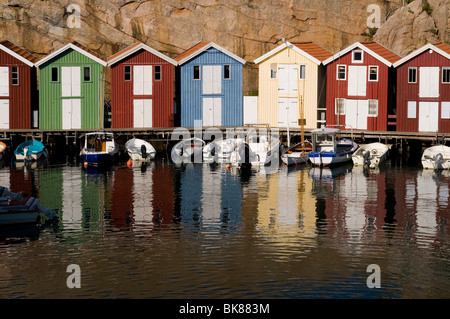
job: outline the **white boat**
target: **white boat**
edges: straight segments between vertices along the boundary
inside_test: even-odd
[[[279,161],[280,141],[277,139],[273,140],[270,135],[264,135],[260,136],[254,135],[256,136],[247,136],[246,140],[239,144],[237,148],[231,158],[232,163],[236,163],[241,166],[251,164],[249,165],[261,166],[270,165],[279,166]]]
[[[231,138],[229,139],[223,139],[215,140],[207,144],[203,148],[203,162],[208,163],[216,162],[219,163],[233,163],[231,162],[237,158],[232,158],[235,151],[236,151],[240,144],[244,142],[244,138]]]
[[[378,167],[381,163],[385,161],[388,155],[389,148],[387,145],[377,142],[361,145],[358,149],[352,156],[353,163],[357,166],[367,166],[372,169]]]
[[[156,152],[155,148],[148,142],[144,140],[136,138],[133,138],[125,143],[125,147],[129,156],[131,160],[136,161],[147,161],[151,160],[155,158]]]
[[[206,143],[202,139],[195,137],[192,138],[184,139],[173,146],[171,152],[171,157],[173,162],[176,163],[191,162],[195,162],[202,163],[202,157],[203,149]]]
[[[309,160],[309,153],[312,149],[312,145],[313,144],[306,140],[302,143],[299,143],[292,146],[286,149],[282,152],[281,158],[283,163],[288,166],[295,165],[304,164],[308,162]]]
[[[450,169],[450,147],[443,145],[436,145],[426,149],[423,153],[421,159],[422,165],[424,169],[433,169],[435,170]]]
[[[113,133],[100,131],[98,132],[92,132],[84,134],[85,139],[84,145],[80,153],[80,155],[85,163],[89,165],[95,165],[110,164],[118,153],[119,149],[118,144],[115,142]]]
[[[352,156],[359,147],[355,142],[349,139],[340,139],[338,136],[340,130],[336,128],[319,128],[311,131],[312,137],[313,150],[309,154],[309,159],[314,166],[328,166],[341,164],[352,160]]]

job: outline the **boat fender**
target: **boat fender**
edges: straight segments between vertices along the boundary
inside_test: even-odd
[[[440,168],[440,167],[442,164],[443,159],[443,155],[440,153],[436,155],[435,158],[435,168]]]

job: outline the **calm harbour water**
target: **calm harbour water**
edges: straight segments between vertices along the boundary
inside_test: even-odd
[[[281,167],[273,172],[254,168],[249,171],[227,170],[224,166],[203,164],[173,165],[162,158],[145,166],[138,164],[131,167],[119,165],[102,172],[87,170],[77,163],[45,164],[36,167],[0,166],[0,185],[38,197],[43,207],[60,209],[60,218],[58,224],[16,229],[3,229],[0,233],[0,298],[226,298],[450,298],[450,207],[449,198],[450,172],[422,171],[420,166],[389,162],[379,170],[367,172],[350,164],[333,170],[312,168],[308,165],[292,168]],[[69,289],[66,284],[69,264],[78,264],[81,270],[81,288]],[[381,288],[368,289],[366,282],[368,277],[367,266],[378,264],[381,271]]]

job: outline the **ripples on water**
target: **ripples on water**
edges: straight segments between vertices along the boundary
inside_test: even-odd
[[[3,230],[0,234],[0,298],[311,298],[450,298],[449,197],[450,178],[448,172],[438,174],[413,167],[390,163],[380,170],[367,172],[348,165],[332,170],[305,166],[294,168],[281,167],[275,171],[226,169],[222,166],[196,164],[177,166],[158,160],[146,166],[117,166],[102,172],[87,170],[76,164],[43,165],[36,167],[4,167],[0,169],[0,185],[36,196],[45,207],[60,209],[60,221],[55,224],[16,230]],[[81,289],[68,289],[66,266],[77,263],[81,269]],[[368,289],[366,267],[377,263],[381,269],[381,289]]]

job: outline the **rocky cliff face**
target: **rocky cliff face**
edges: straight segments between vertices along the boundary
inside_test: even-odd
[[[313,41],[334,53],[356,41],[365,41],[372,38],[399,54],[404,55],[427,42],[437,40],[449,41],[449,0],[415,0],[408,4],[407,0],[210,0],[36,0],[0,0],[0,39],[7,39],[40,57],[45,55],[72,40],[78,41],[107,58],[111,55],[137,41],[141,41],[172,58],[200,41],[213,41],[248,61],[245,70],[244,94],[251,94],[257,91],[257,70],[253,64],[255,59],[281,43],[283,38],[289,41]],[[370,5],[378,7],[381,26],[377,29],[368,27],[375,11]]]

